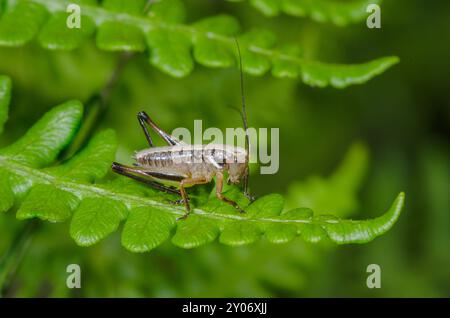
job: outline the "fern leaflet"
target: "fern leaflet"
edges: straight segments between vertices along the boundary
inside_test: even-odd
[[[244,72],[258,76],[270,71],[275,77],[301,78],[307,85],[323,87],[329,85],[338,88],[364,83],[398,63],[399,59],[394,56],[378,58],[362,64],[336,64],[314,61],[303,58],[299,55],[299,47],[295,44],[276,45],[276,37],[267,30],[253,30],[242,34],[237,20],[231,16],[223,15],[209,17],[191,24],[184,24],[185,15],[182,3],[176,0],[166,0],[152,4],[150,13],[144,14],[142,10],[146,1],[104,0],[100,8],[94,0],[7,0],[5,13],[0,16],[0,45],[16,47],[24,45],[36,37],[41,46],[48,49],[72,50],[76,48],[87,38],[95,33],[97,47],[109,51],[121,51],[142,52],[148,49],[150,53],[149,62],[160,70],[175,77],[187,76],[194,69],[194,60],[205,67],[231,67],[236,65],[236,51],[234,37],[239,37],[242,43]],[[81,9],[81,28],[68,28],[66,24],[69,15],[66,11],[67,6],[74,2],[79,4]]]

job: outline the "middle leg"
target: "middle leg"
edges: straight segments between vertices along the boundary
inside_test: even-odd
[[[249,169],[248,164],[245,170],[243,181],[244,185],[243,192],[244,194],[250,201],[251,202],[255,201],[256,199],[249,191]]]
[[[218,199],[231,205],[239,211],[239,212],[244,213],[246,212],[241,208],[239,206],[236,202],[230,199],[225,197],[222,193],[224,179],[223,181],[223,173],[221,172],[216,172],[216,195]]]
[[[185,187],[190,186],[204,184],[208,183],[210,181],[205,178],[187,178],[180,181],[180,191],[183,203],[185,204],[186,212],[184,215],[176,219],[178,220],[182,219],[186,219],[188,215],[189,215],[191,210],[190,208],[189,199],[186,192]]]

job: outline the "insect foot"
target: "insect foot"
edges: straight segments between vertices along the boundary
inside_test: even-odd
[[[223,201],[231,205],[238,211],[241,213],[246,213],[244,209],[243,209],[235,202],[231,200],[224,197],[223,197],[222,201]]]
[[[183,215],[177,218],[176,217],[176,221],[184,220],[189,216],[190,212],[189,210],[188,212],[187,212]]]
[[[176,205],[180,205],[185,204],[185,200],[183,199],[180,199],[176,200],[166,200],[169,204]],[[189,198],[188,198],[186,200],[189,204],[190,200]]]
[[[254,202],[256,200],[256,196],[254,196],[248,193],[244,193],[245,197],[251,202]]]

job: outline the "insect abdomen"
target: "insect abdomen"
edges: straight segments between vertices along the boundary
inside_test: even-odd
[[[238,159],[245,160],[245,154],[239,153],[239,154],[232,150],[230,151],[225,150],[226,145],[219,145],[216,147],[206,147],[202,145],[192,145],[194,146],[172,147],[163,147],[146,149],[137,153],[135,157],[139,164],[144,166],[159,167],[172,167],[189,164],[211,164],[211,158],[218,164],[238,162]]]
[[[159,167],[165,167],[172,166],[173,164],[173,153],[170,151],[160,151],[158,152],[151,152],[144,154],[140,156],[136,156],[136,161],[137,159],[138,163],[144,166]]]

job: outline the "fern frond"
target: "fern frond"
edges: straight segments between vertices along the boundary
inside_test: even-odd
[[[388,231],[399,217],[404,201],[404,193],[400,194],[385,214],[372,220],[355,221],[339,219],[332,216],[314,215],[311,209],[305,208],[283,211],[284,199],[278,194],[267,195],[250,204],[237,187],[228,187],[225,194],[245,207],[246,213],[241,215],[232,207],[218,200],[213,193],[200,204],[186,220],[176,222],[176,218],[184,214],[184,209],[167,203],[168,196],[123,177],[119,177],[110,182],[99,182],[107,173],[115,155],[116,139],[112,129],[100,132],[77,154],[65,162],[56,162],[58,154],[72,141],[80,124],[83,112],[81,102],[70,101],[54,108],[46,114],[18,141],[0,150],[0,212],[6,212],[16,204],[19,208],[16,215],[18,219],[38,218],[52,222],[61,222],[71,219],[70,234],[79,245],[88,246],[98,242],[117,230],[121,222],[125,221],[122,237],[123,247],[135,252],[143,252],[151,250],[170,238],[172,231],[177,228],[171,240],[175,245],[185,248],[197,247],[213,241],[218,238],[221,243],[233,246],[253,243],[264,234],[269,241],[276,243],[288,242],[298,235],[310,243],[326,239],[339,244],[368,242]],[[8,78],[0,76],[0,127],[2,127],[6,117],[11,85]]]
[[[297,45],[275,45],[275,36],[264,30],[252,30],[246,33],[241,33],[238,21],[233,17],[222,15],[206,18],[191,24],[184,24],[184,9],[181,2],[174,0],[166,0],[152,4],[151,11],[146,15],[142,11],[146,1],[107,0],[103,2],[101,8],[95,1],[85,0],[74,1],[62,0],[7,0],[6,12],[0,17],[0,45],[16,47],[23,45],[36,37],[41,46],[48,49],[70,50],[76,48],[96,31],[96,44],[101,49],[109,51],[128,51],[141,52],[146,50],[150,52],[149,62],[162,71],[176,77],[186,76],[194,69],[194,60],[207,67],[231,67],[236,65],[237,55],[234,39],[235,35],[242,39],[242,44],[244,72],[259,76],[269,71],[277,77],[301,78],[307,85],[323,87],[329,85],[340,88],[363,83],[384,72],[399,61],[397,57],[384,57],[360,64],[332,64],[308,60],[300,57]],[[66,22],[69,15],[66,11],[67,5],[75,2],[81,6],[81,28],[68,29]]]
[[[382,0],[351,0],[347,1],[327,0],[249,0],[250,4],[265,15],[270,17],[279,15],[281,12],[296,17],[308,17],[317,22],[322,23],[327,23],[329,22],[339,26],[345,26],[351,23],[359,22],[365,19],[368,15],[366,9],[369,4],[380,4]],[[231,1],[243,1],[241,0],[228,0]]]

